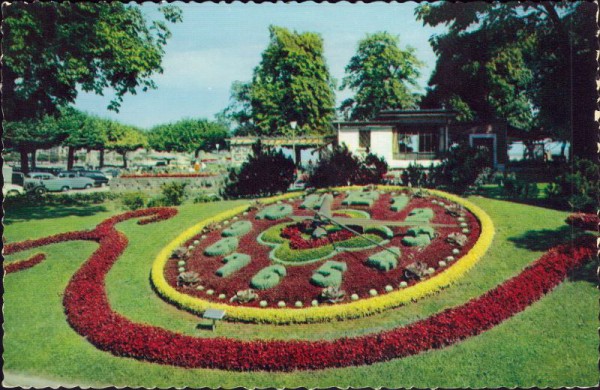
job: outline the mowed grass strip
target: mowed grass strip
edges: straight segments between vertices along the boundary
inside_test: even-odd
[[[593,282],[582,277],[564,283],[552,293],[526,310],[486,333],[445,349],[368,366],[289,373],[239,373],[202,369],[189,370],[119,358],[96,349],[68,327],[63,313],[62,293],[70,277],[98,245],[90,242],[73,242],[41,248],[49,257],[43,264],[5,278],[4,370],[72,382],[139,387],[195,386],[224,387],[322,387],[326,386],[399,387],[570,386],[589,386],[597,383],[597,309],[598,293]],[[513,276],[551,246],[569,239],[570,229],[563,223],[566,213],[480,198],[470,198],[493,218],[497,232],[494,243],[485,257],[461,282],[437,295],[398,309],[363,319],[325,324],[279,326],[220,323],[215,333],[195,329],[198,319],[167,304],[154,295],[148,281],[150,265],[158,250],[185,228],[205,217],[227,209],[238,203],[228,202],[181,206],[179,215],[170,220],[145,226],[129,221],[116,226],[129,237],[130,246],[108,275],[107,288],[114,309],[132,319],[203,337],[221,336],[247,338],[330,338],[374,332],[395,327],[425,317],[444,308],[462,303]],[[5,232],[11,241],[41,237],[59,232],[91,227],[116,211],[104,210],[88,216],[25,220],[11,223]],[[26,252],[9,257],[13,259],[25,258]]]

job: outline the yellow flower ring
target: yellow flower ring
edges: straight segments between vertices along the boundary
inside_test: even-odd
[[[224,221],[247,210],[248,205],[239,206],[203,221],[187,229],[160,251],[153,263],[151,273],[151,281],[159,295],[164,299],[187,311],[201,315],[208,308],[226,310],[228,320],[279,324],[298,323],[312,323],[363,317],[401,306],[420,299],[449,286],[458,280],[478,262],[491,245],[495,231],[491,218],[481,209],[467,200],[451,194],[435,190],[428,190],[433,194],[464,206],[479,220],[481,231],[479,238],[469,252],[456,261],[454,265],[434,276],[410,287],[385,294],[348,303],[295,309],[277,308],[262,308],[234,306],[201,299],[181,293],[166,282],[164,269],[173,251],[200,232],[207,225]],[[260,200],[263,205],[297,197],[299,193],[290,193]],[[391,190],[401,190],[405,188],[396,186],[378,186],[378,189]],[[362,188],[355,186],[333,188],[333,190],[344,191]]]

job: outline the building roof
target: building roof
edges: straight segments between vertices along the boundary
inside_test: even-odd
[[[290,146],[294,145],[299,146],[322,146],[331,143],[335,138],[335,136],[318,136],[288,137],[251,137],[248,136],[244,137],[233,137],[227,140],[231,146],[250,145],[255,144],[259,139],[263,145],[272,146]]]
[[[422,109],[418,110],[382,110],[374,119],[366,121],[341,121],[333,122],[341,126],[351,126],[359,125],[363,126],[376,125],[403,125],[417,124],[440,125],[455,121],[456,117],[459,114],[455,111],[446,109]]]

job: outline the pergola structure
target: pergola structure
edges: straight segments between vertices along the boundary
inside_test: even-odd
[[[240,165],[247,160],[248,155],[252,154],[252,147],[256,142],[260,141],[263,146],[270,147],[288,148],[293,150],[294,161],[298,166],[302,166],[301,155],[301,151],[305,149],[312,148],[316,149],[319,153],[320,158],[322,150],[336,141],[336,136],[314,136],[292,137],[263,137],[244,136],[240,137],[233,137],[227,140],[230,147],[232,165]]]

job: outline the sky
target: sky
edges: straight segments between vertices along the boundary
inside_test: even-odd
[[[428,42],[430,36],[445,32],[444,25],[433,28],[416,21],[414,14],[416,3],[356,3],[317,4],[312,2],[299,4],[272,3],[254,4],[174,3],[183,11],[183,22],[168,25],[173,35],[167,44],[163,61],[164,73],[153,76],[158,88],[147,92],[138,91],[137,95],[125,95],[119,114],[106,109],[113,95],[109,90],[102,96],[80,92],[75,105],[81,110],[147,129],[158,124],[176,121],[183,118],[212,118],[229,104],[231,84],[235,81],[249,81],[269,42],[268,27],[272,25],[281,26],[299,32],[318,32],[324,40],[324,54],[331,74],[340,84],[344,74],[344,68],[355,53],[358,42],[369,33],[386,31],[399,37],[401,47],[411,46],[416,49],[416,57],[425,63],[419,82],[423,92],[435,65],[436,58]],[[161,15],[154,3],[145,3],[141,8],[148,19],[159,19]],[[344,99],[353,95],[348,91],[336,91],[338,105]]]

